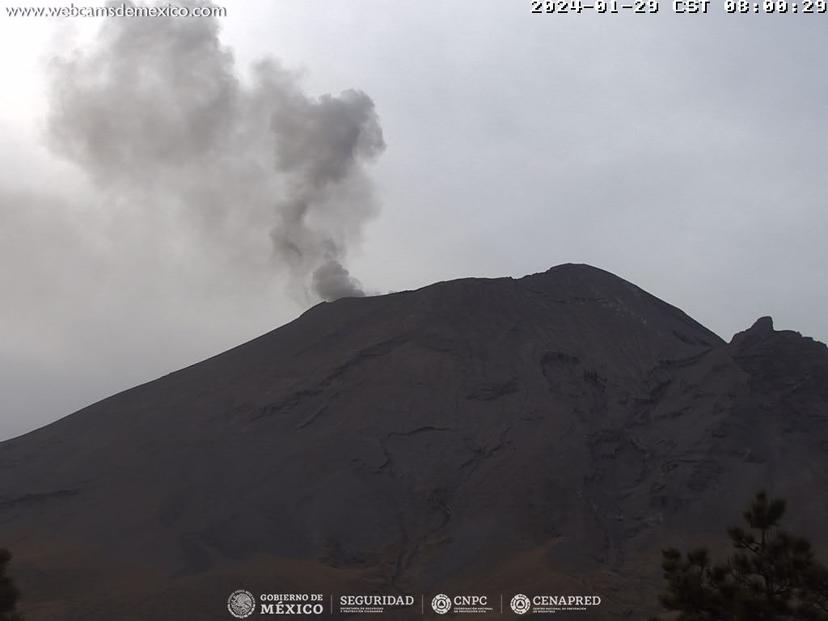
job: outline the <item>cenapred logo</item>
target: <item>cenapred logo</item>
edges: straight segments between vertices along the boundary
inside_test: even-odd
[[[434,611],[438,614],[444,614],[448,613],[451,609],[451,599],[445,594],[437,594],[432,600],[431,604]]]
[[[537,614],[548,614],[580,612],[586,612],[593,607],[601,606],[601,597],[595,594],[583,595],[536,594],[530,597],[524,594],[516,594],[511,600],[510,605],[513,612],[520,615],[528,613]]]
[[[510,607],[514,613],[522,615],[526,613],[530,610],[531,606],[531,601],[526,595],[522,594],[517,594],[510,600]]]
[[[240,619],[246,618],[250,616],[255,612],[256,606],[256,599],[252,593],[243,589],[239,589],[230,594],[227,604],[228,611],[234,617]]]

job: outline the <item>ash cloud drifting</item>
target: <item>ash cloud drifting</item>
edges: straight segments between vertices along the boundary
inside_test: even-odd
[[[373,101],[357,89],[315,98],[305,95],[296,75],[271,58],[256,64],[249,80],[241,79],[231,51],[220,43],[216,19],[150,19],[109,19],[102,26],[92,46],[52,62],[49,137],[54,150],[80,166],[113,201],[146,211],[147,222],[159,232],[173,225],[186,227],[207,248],[238,258],[262,249],[259,239],[268,237],[276,264],[285,272],[291,292],[303,303],[365,294],[344,265],[349,251],[360,241],[362,229],[379,208],[364,166],[384,150],[385,144]]]

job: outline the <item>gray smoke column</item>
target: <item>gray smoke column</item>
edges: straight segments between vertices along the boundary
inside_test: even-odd
[[[52,64],[49,133],[54,150],[81,166],[98,187],[109,194],[113,207],[145,210],[147,221],[161,235],[180,229],[198,237],[205,251],[225,253],[234,260],[243,261],[262,250],[260,238],[270,239],[271,251],[288,277],[291,289],[303,302],[364,294],[344,265],[349,250],[359,243],[365,223],[378,212],[378,205],[363,166],[386,148],[371,97],[357,90],[313,98],[303,92],[296,75],[271,58],[256,64],[248,81],[240,77],[231,51],[220,43],[217,20],[204,18],[113,18],[104,22],[92,46],[56,59]]]

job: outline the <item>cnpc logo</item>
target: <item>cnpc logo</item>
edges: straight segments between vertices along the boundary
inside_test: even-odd
[[[444,614],[448,613],[451,609],[451,599],[445,594],[437,594],[432,600],[431,604],[434,611],[438,614]]]
[[[432,600],[432,608],[438,615],[446,614],[454,608],[457,612],[469,612],[469,609],[476,609],[488,606],[488,597],[485,595],[457,595],[450,597],[445,594],[438,594]]]

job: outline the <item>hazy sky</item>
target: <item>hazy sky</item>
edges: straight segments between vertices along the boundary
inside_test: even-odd
[[[0,439],[31,430],[114,392],[174,370],[261,334],[295,317],[315,298],[294,288],[285,243],[285,210],[313,173],[325,175],[326,190],[309,198],[315,229],[300,232],[327,250],[298,270],[302,280],[322,261],[335,258],[371,293],[414,288],[436,281],[467,276],[519,276],[565,262],[584,262],[612,271],[686,311],[726,339],[768,313],[778,326],[828,341],[826,212],[828,131],[827,15],[726,15],[716,1],[707,15],[674,15],[666,2],[658,15],[535,15],[515,0],[291,0],[233,1],[218,25],[218,44],[204,24],[115,25],[99,40],[96,19],[10,19],[5,9],[19,3],[0,0],[0,403]],[[204,107],[212,114],[196,133],[180,133]],[[282,116],[278,126],[264,121],[274,105]],[[264,56],[277,59],[265,69],[252,69]],[[340,197],[354,216],[339,217]],[[350,167],[335,166],[336,147]],[[213,100],[228,103],[230,112],[212,107]]]

